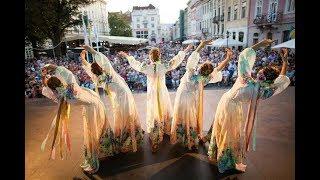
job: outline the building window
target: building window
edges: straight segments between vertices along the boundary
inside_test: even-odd
[[[148,34],[148,31],[144,31],[144,34]]]
[[[237,18],[238,9],[238,5],[236,3],[234,6],[234,20],[238,19]]]
[[[269,32],[267,34],[267,39],[271,39],[272,41],[272,34],[273,33]]]
[[[151,21],[154,21],[154,17],[151,17]]]
[[[290,40],[290,31],[288,30],[284,31],[283,30],[282,41],[282,42],[286,42],[286,41]]]
[[[245,18],[246,14],[246,1],[243,1],[242,4],[241,14],[241,18]]]
[[[144,27],[145,28],[147,28],[147,24],[145,22]]]
[[[239,32],[239,41],[242,42],[243,42],[244,38],[244,32]]]
[[[154,24],[151,24],[152,28],[154,28]]]
[[[145,37],[147,40],[148,36],[149,35],[144,35],[144,39]]]
[[[253,38],[253,45],[258,43],[258,38]]]
[[[224,32],[224,24],[222,22],[221,27],[222,35]]]
[[[295,0],[286,0],[286,12],[294,12],[295,10]]]
[[[152,34],[155,34],[155,32],[156,31],[152,30]]]
[[[140,28],[140,24],[137,24],[137,28]]]
[[[220,34],[220,29],[218,28],[220,28],[218,23],[217,25],[217,34]]]
[[[140,35],[138,35],[135,37],[140,38]]]
[[[278,6],[278,0],[270,0],[269,7],[269,15],[272,17],[270,18],[275,18]]]
[[[231,7],[228,7],[227,17],[227,21],[230,21],[231,15]]]
[[[232,38],[235,39],[236,39],[236,32],[233,32]]]
[[[220,16],[220,6],[218,9],[218,16]]]
[[[135,33],[140,35],[140,31],[135,31],[137,32]]]
[[[213,29],[214,33],[215,35],[216,33],[216,28],[215,24]]]
[[[263,1],[261,0],[257,0],[256,3],[256,12],[255,10],[256,16],[258,16],[262,15],[262,9]]]
[[[140,18],[137,18],[137,22],[140,22]]]

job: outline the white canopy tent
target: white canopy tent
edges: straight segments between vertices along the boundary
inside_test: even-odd
[[[220,39],[220,38],[218,39],[213,41],[213,44],[210,46],[215,47],[220,47],[235,46],[242,46],[243,44],[242,42],[235,40],[231,38]]]
[[[189,39],[184,41],[183,40],[182,44],[192,44],[197,43],[200,41],[196,39]]]
[[[112,36],[99,36],[99,41],[106,41],[113,44],[120,44],[135,45],[148,42],[148,39],[145,39],[132,37]],[[64,42],[69,41],[77,40],[80,39],[84,39],[84,35],[80,34],[77,35],[67,36],[64,38],[63,39]],[[90,39],[94,41],[95,39],[92,35]]]
[[[272,47],[272,49],[283,48],[290,48],[295,49],[295,39],[291,39],[291,40],[285,42]]]

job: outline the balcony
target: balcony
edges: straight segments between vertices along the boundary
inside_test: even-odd
[[[270,26],[278,24],[282,21],[282,17],[283,13],[281,12],[277,12],[275,13],[271,13],[267,14],[257,15],[253,21],[253,23],[259,27],[262,26]]]

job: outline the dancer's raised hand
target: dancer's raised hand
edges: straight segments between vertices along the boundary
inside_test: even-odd
[[[80,54],[80,59],[81,57],[82,64],[87,65],[88,63],[86,60],[86,55],[87,51],[85,50],[83,50]]]
[[[226,58],[231,59],[233,54],[233,51],[229,48],[224,49],[226,50]]]
[[[121,57],[125,57],[124,58],[128,57],[128,54],[122,51],[121,51],[117,54]]]
[[[201,41],[196,50],[196,52],[201,52],[199,51],[207,45],[211,44],[213,41],[214,40],[211,39],[207,40],[201,40]]]
[[[213,39],[209,39],[207,40],[201,40],[201,43],[200,44],[204,46],[206,45],[210,45],[213,41]]]
[[[288,49],[286,48],[282,48],[280,51],[280,55],[282,59],[282,66],[281,70],[280,75],[285,75],[287,70],[288,62],[288,57],[287,59],[288,55]]]
[[[85,45],[81,45],[81,47],[82,47],[87,51],[93,54],[97,52],[90,46],[88,45],[83,44]]]
[[[271,45],[274,41],[274,40],[269,39],[265,39],[261,41],[263,47],[264,45],[266,47]]]
[[[282,61],[287,61],[288,53],[288,49],[286,48],[282,48],[280,51],[280,55],[282,59]]]
[[[190,51],[193,47],[192,43],[191,45],[190,43],[185,49],[184,51],[186,52]]]

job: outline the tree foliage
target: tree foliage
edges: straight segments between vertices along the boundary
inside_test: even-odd
[[[34,48],[36,43],[43,42],[43,40],[48,38],[52,40],[54,46],[58,45],[61,41],[67,29],[81,23],[79,7],[95,2],[91,0],[26,0],[25,5],[25,27],[26,37],[31,43],[32,41]],[[55,50],[56,56],[61,56],[61,49],[60,44]]]
[[[110,30],[110,35],[113,36],[122,36],[131,37],[132,35],[132,30],[130,24],[130,18],[128,15],[121,12],[113,12],[108,14],[108,19]]]

